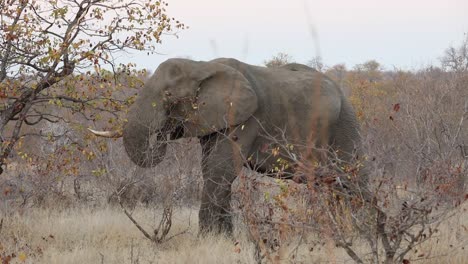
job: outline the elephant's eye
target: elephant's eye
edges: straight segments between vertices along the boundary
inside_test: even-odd
[[[203,84],[213,78],[211,77],[213,76],[210,76],[198,82],[198,84],[197,88],[195,92],[195,98],[198,99],[199,95],[201,89]]]
[[[200,90],[203,84],[211,80],[211,78],[212,80],[214,76],[209,76],[203,79],[204,80],[199,81],[197,90]]]

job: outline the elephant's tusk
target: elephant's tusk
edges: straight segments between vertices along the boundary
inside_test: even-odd
[[[97,136],[108,138],[118,138],[122,137],[122,132],[116,130],[114,131],[100,131],[94,130],[90,128],[87,129],[92,133]]]

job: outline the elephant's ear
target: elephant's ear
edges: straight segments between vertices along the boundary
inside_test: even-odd
[[[199,62],[194,73],[196,78],[198,78],[199,86],[197,89],[196,102],[193,106],[194,110],[189,118],[186,128],[190,134],[198,136],[203,136],[228,127],[240,124],[253,115],[257,108],[257,95],[246,78],[237,70],[226,65],[214,62]]]

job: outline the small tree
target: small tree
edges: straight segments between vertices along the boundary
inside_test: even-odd
[[[307,64],[307,65],[317,70],[318,71],[323,72],[325,68],[325,66],[323,62],[323,58],[320,56],[314,56]]]
[[[348,71],[345,64],[337,64],[328,68],[325,72],[326,75],[332,79],[348,94],[349,90],[346,84],[346,79],[348,72]]]
[[[102,0],[17,0],[10,1],[0,0],[0,172],[16,146],[25,136],[32,134],[30,130],[26,133],[25,126],[34,126],[44,122],[60,122],[67,123],[68,127],[79,128],[83,120],[97,121],[105,117],[104,112],[112,113],[106,117],[110,126],[119,126],[117,113],[130,104],[133,99],[122,96],[123,86],[119,81],[119,77],[135,71],[133,63],[119,64],[116,59],[119,53],[132,51],[154,53],[157,45],[161,43],[163,34],[172,33],[184,28],[184,24],[169,17],[166,13],[167,2],[161,1],[127,0],[120,1]],[[36,131],[35,135],[51,140],[58,135]],[[135,86],[137,82],[129,81],[127,87]],[[122,99],[116,99],[119,92]],[[91,156],[86,151],[79,151]]]
[[[440,58],[441,63],[444,69],[457,72],[464,72],[468,71],[468,33],[465,38],[460,45],[461,46],[455,47],[451,46],[445,50],[445,54]]]
[[[285,53],[281,52],[271,58],[270,60],[267,60],[264,62],[265,66],[270,68],[283,66],[284,65],[293,62],[293,58],[289,55]]]

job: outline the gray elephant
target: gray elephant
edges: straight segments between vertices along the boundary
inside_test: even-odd
[[[287,177],[294,174],[294,163],[299,159],[309,159],[317,156],[316,150],[333,147],[333,157],[343,161],[350,161],[360,144],[359,126],[352,107],[336,84],[324,75],[304,65],[292,64],[277,68],[268,68],[250,65],[234,59],[221,58],[206,62],[183,59],[169,59],[160,65],[152,77],[148,80],[128,113],[128,120],[123,131],[123,141],[127,152],[131,160],[140,166],[147,167],[157,165],[164,157],[168,141],[182,137],[199,137],[203,151],[203,168],[204,185],[199,214],[200,232],[232,232],[233,227],[230,212],[231,185],[244,165],[262,172]],[[284,165],[281,174],[277,172],[279,156]],[[116,134],[94,131],[101,136],[112,136]]]

